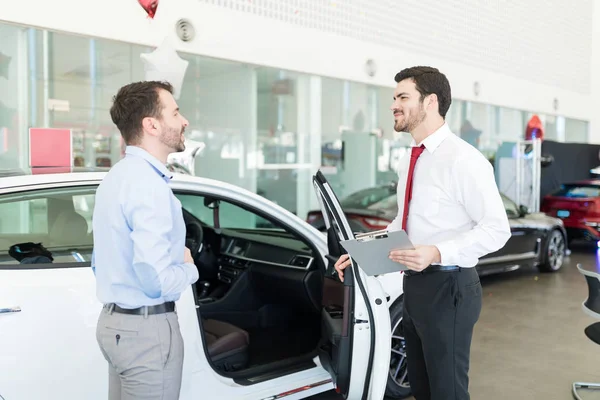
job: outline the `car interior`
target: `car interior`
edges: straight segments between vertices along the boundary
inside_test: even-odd
[[[323,312],[327,313],[330,319],[338,319],[341,324],[344,287],[334,275],[334,258],[325,266],[319,252],[308,241],[279,222],[270,220],[258,210],[251,210],[214,198],[175,193],[182,203],[187,230],[187,245],[191,250],[199,270],[200,278],[195,286],[197,305],[208,356],[217,371],[240,382],[255,383],[301,370],[314,367],[313,358],[318,355],[321,339]]]
[[[186,246],[191,250],[201,277],[193,288],[207,356],[216,371],[243,384],[252,384],[314,367],[313,360],[341,329],[345,287],[337,278],[333,265],[341,249],[330,249],[331,259],[326,267],[318,250],[307,240],[282,223],[270,220],[266,213],[214,198],[204,197],[194,193],[175,193],[182,204],[186,230]],[[91,221],[95,188],[87,187],[78,192],[75,188],[46,191],[20,196],[3,197],[0,202],[0,223],[8,229],[0,229],[0,265],[20,263],[76,263],[90,261],[93,243]],[[15,258],[15,250],[27,249],[28,253]],[[41,253],[52,255],[50,261],[37,257]],[[329,332],[323,342],[322,331]]]
[[[24,254],[23,257],[36,255],[36,249],[42,247],[50,249],[54,263],[73,262],[79,262],[92,253],[93,237],[91,231],[91,212],[93,205],[88,202],[93,200],[94,190],[84,188],[80,190],[60,191],[42,191],[24,196],[5,196],[0,203],[0,264],[10,264],[16,261],[27,264],[27,260],[17,260],[9,254],[9,250],[20,244],[30,244],[31,254]]]

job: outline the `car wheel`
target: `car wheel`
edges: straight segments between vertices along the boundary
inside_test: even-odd
[[[562,234],[559,230],[552,230],[550,233],[546,243],[542,258],[542,262],[539,267],[540,271],[545,272],[554,272],[559,270],[562,266],[564,261],[566,245],[564,236]]]
[[[402,324],[403,310],[403,297],[400,297],[390,308],[390,318],[392,330],[391,355],[388,380],[385,394],[387,398],[394,399],[402,399],[410,396],[411,391],[408,379],[407,367],[406,346],[404,337]]]

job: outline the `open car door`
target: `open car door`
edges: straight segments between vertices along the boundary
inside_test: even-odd
[[[391,332],[389,311],[387,307],[386,295],[379,281],[373,276],[367,276],[353,259],[352,264],[344,272],[343,292],[343,305],[336,307],[325,305],[322,311],[322,340],[318,356],[323,366],[331,375],[336,391],[345,398],[354,399],[383,399],[388,378],[391,343]],[[330,264],[345,252],[339,241],[353,239],[354,235],[343,212],[337,197],[320,170],[313,178],[313,183],[327,229]]]

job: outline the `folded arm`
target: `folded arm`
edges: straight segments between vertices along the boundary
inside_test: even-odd
[[[133,268],[146,295],[151,298],[156,298],[179,294],[198,279],[198,271],[195,265],[183,261],[184,249],[172,249],[171,234],[174,225],[171,210],[171,193],[162,186],[154,186],[146,183],[135,188],[125,211],[132,231],[130,235],[133,242]]]

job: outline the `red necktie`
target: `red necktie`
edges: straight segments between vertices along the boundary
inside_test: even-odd
[[[407,179],[405,194],[403,213],[402,225],[402,229],[406,231],[409,205],[412,195],[412,190],[413,176],[414,170],[418,157],[421,155],[426,146],[422,145],[419,147],[412,147],[412,151],[410,160],[410,164]]]

